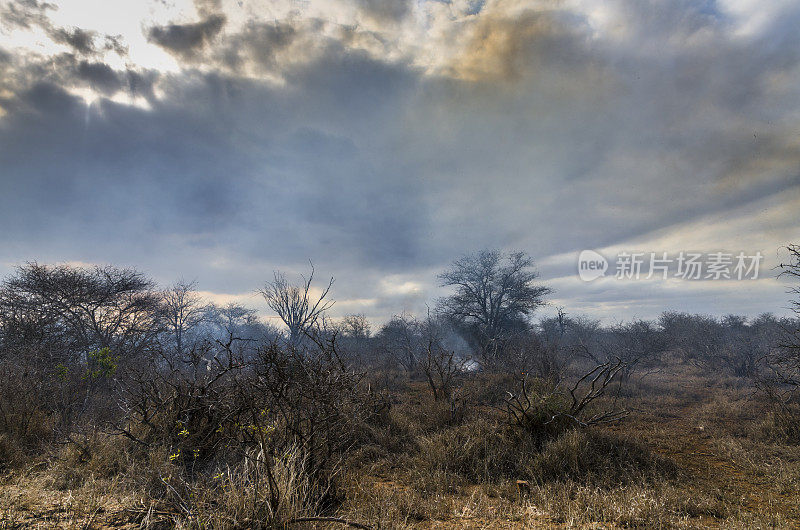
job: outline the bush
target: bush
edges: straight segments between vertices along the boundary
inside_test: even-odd
[[[130,374],[124,385],[126,415],[117,425],[117,431],[135,443],[153,450],[165,450],[167,459],[178,470],[169,481],[162,480],[173,509],[187,513],[187,498],[199,499],[199,485],[208,482],[210,476],[225,477],[230,491],[240,490],[241,495],[230,501],[238,507],[232,517],[239,521],[243,517],[274,522],[284,517],[287,504],[294,506],[289,512],[321,510],[337,503],[336,481],[343,462],[349,454],[378,437],[387,424],[385,399],[361,383],[362,375],[346,366],[336,352],[334,343],[320,345],[318,350],[298,350],[281,348],[274,344],[251,347],[237,347],[229,343],[203,343],[178,361],[162,355]],[[256,488],[248,498],[248,488]]]
[[[416,468],[422,472],[439,473],[444,472],[456,475],[472,483],[488,483],[512,479],[530,480],[539,484],[554,481],[571,480],[608,487],[667,476],[673,476],[678,470],[672,461],[656,455],[637,443],[592,429],[571,428],[541,446],[536,439],[503,426],[485,421],[478,421],[422,438]]]
[[[525,466],[527,479],[542,483],[568,479],[604,487],[613,487],[623,484],[648,482],[648,480],[676,475],[678,468],[674,462],[654,454],[643,446],[627,439],[594,430],[572,429],[546,444],[542,452],[538,454]]]
[[[48,374],[32,365],[19,365],[5,360],[0,365],[0,429],[7,443],[12,444],[21,452],[37,449],[43,442],[52,440],[54,424],[57,415],[54,410],[52,380],[48,385]],[[0,463],[9,464],[0,454]]]
[[[800,444],[800,406],[784,406],[777,410],[768,413],[763,420],[758,426],[756,430],[758,437],[771,442],[790,444]]]
[[[535,451],[535,446],[529,437],[520,437],[503,425],[484,420],[477,420],[472,422],[434,434],[421,437],[419,444],[418,468],[432,472],[442,471],[456,474],[471,482],[490,482],[505,478],[518,478],[522,470],[519,464]]]

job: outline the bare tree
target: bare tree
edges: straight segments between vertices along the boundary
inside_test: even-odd
[[[208,310],[212,315],[211,317],[215,322],[219,328],[221,328],[226,336],[234,335],[237,336],[242,334],[243,328],[253,324],[257,320],[256,311],[233,302],[230,302],[223,306],[213,306]]]
[[[711,370],[725,370],[738,377],[755,377],[763,366],[763,361],[780,341],[782,323],[770,314],[764,314],[752,320],[738,315],[727,315],[720,319],[710,316],[671,312],[664,312],[659,321],[662,331],[664,349],[671,349],[681,354],[686,361]],[[647,342],[645,337],[635,338],[636,343],[643,345]]]
[[[185,347],[186,336],[202,322],[206,313],[206,309],[196,291],[196,284],[192,282],[187,282],[180,280],[163,293],[163,301],[166,325],[175,346],[175,353],[179,356],[183,355]]]
[[[531,257],[521,252],[505,253],[485,250],[475,254],[465,256],[455,261],[449,269],[439,275],[442,287],[455,287],[455,293],[439,301],[439,309],[458,325],[465,337],[478,352],[485,364],[491,362],[502,353],[505,342],[517,332],[528,329],[528,318],[543,302],[543,297],[552,291],[547,287],[534,284],[538,274],[534,269],[534,263]]]
[[[378,346],[386,357],[390,358],[408,372],[412,373],[416,370],[422,344],[421,324],[413,317],[406,315],[396,315],[390,321],[383,325],[377,336]]]
[[[503,370],[512,373],[525,373],[543,380],[558,381],[562,376],[569,362],[569,351],[558,338],[549,337],[544,334],[528,333],[519,335],[508,341],[502,364]]]
[[[610,359],[622,359],[622,375],[627,378],[639,365],[650,365],[657,364],[661,354],[667,349],[664,333],[654,323],[644,320],[638,319],[627,323],[614,326],[610,331],[605,358],[606,362]]]
[[[724,336],[723,331],[717,319],[711,316],[674,312],[664,312],[659,319],[660,325],[671,346],[688,362],[700,366],[705,364],[717,354],[724,346]]]
[[[299,345],[301,338],[317,325],[324,314],[335,302],[326,299],[335,279],[331,278],[327,286],[318,297],[311,296],[311,288],[315,270],[311,263],[311,272],[308,278],[302,277],[303,281],[300,285],[290,285],[282,272],[275,271],[273,281],[266,284],[264,288],[259,291],[265,299],[268,305],[281,319],[288,328],[289,336],[289,343],[293,346]]]
[[[785,247],[789,254],[789,261],[780,265],[781,271],[781,275],[796,280],[800,280],[800,245],[794,244]],[[800,327],[795,326],[789,330],[790,337],[784,345],[785,348],[796,352],[800,352]],[[792,287],[789,292],[797,296],[797,298],[791,301],[792,310],[800,317],[800,287]]]
[[[789,257],[788,262],[782,263],[780,264],[781,274],[793,278],[800,280],[800,244],[791,244],[786,247]],[[795,309],[795,312],[800,313],[800,299],[792,300],[792,304]],[[800,287],[793,287],[789,292],[800,295]]]
[[[560,339],[570,358],[587,360],[597,364],[602,364],[607,357],[605,345],[607,332],[601,325],[600,321],[591,319],[584,316],[578,316],[573,318],[569,317],[565,318],[565,326],[566,332],[563,336],[559,333]],[[549,334],[553,333],[552,328]]]
[[[231,302],[223,306],[212,304],[207,305],[204,309],[203,321],[199,328],[198,339],[216,341],[232,344],[237,343],[239,347],[248,350],[252,353],[253,347],[259,343],[273,343],[282,335],[281,331],[274,325],[260,321],[255,310],[236,303]]]
[[[770,373],[764,376],[760,382],[761,386],[780,402],[795,401],[798,397],[797,391],[800,387],[800,318],[782,320],[782,337],[778,342],[777,347],[772,349],[765,360]],[[800,245],[793,244],[786,247],[789,255],[789,260],[779,265],[781,270],[780,275],[795,280],[800,279]],[[800,317],[800,296],[790,302],[793,311]],[[800,295],[800,287],[791,287],[788,292],[794,295]]]
[[[370,337],[371,331],[369,322],[364,314],[354,314],[350,315],[346,315],[341,322],[341,329],[343,334],[347,337],[355,339],[366,339]]]

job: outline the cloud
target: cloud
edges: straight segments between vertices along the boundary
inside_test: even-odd
[[[48,24],[48,20],[47,11],[56,9],[55,4],[33,0],[13,0],[0,6],[0,25],[9,28],[17,28],[30,29],[36,26],[44,26]]]
[[[200,16],[207,17],[222,11],[222,0],[194,0],[195,8]]]
[[[561,10],[530,10],[513,15],[488,12],[484,16],[470,19],[461,28],[468,33],[467,42],[445,69],[448,74],[471,81],[518,81],[524,76],[540,74],[545,71],[549,76],[561,71],[572,77],[591,66],[592,56],[588,48],[589,26],[578,16]]]
[[[293,44],[302,30],[287,22],[258,22],[250,21],[241,31],[228,37],[215,54],[217,62],[229,71],[246,73],[251,71],[260,72],[278,72],[277,56]]]
[[[95,32],[87,31],[77,28],[70,30],[63,28],[56,28],[51,34],[51,38],[56,42],[66,44],[79,53],[86,54],[91,54],[96,52],[94,40],[96,35]]]
[[[103,63],[97,63],[85,61],[81,61],[77,67],[77,73],[80,78],[88,82],[91,87],[104,94],[112,94],[119,90],[122,85],[122,82],[115,71],[109,66]]]
[[[226,21],[226,17],[221,14],[212,14],[197,23],[178,24],[174,23],[162,26],[151,27],[148,31],[148,39],[170,52],[184,59],[191,59],[221,31]]]
[[[374,18],[381,22],[398,23],[411,14],[411,4],[410,0],[354,0],[357,7],[366,15]]]
[[[194,3],[199,22],[179,24],[173,13],[150,26],[149,39],[178,58],[179,70],[148,70],[118,56],[129,41],[106,36],[105,29],[60,28],[48,34],[61,45],[54,53],[0,49],[0,213],[2,260],[114,262],[140,266],[166,282],[178,276],[197,277],[202,288],[219,293],[251,292],[276,268],[302,272],[311,257],[321,274],[337,276],[335,297],[363,306],[371,318],[421,310],[440,293],[432,279],[454,256],[485,247],[521,248],[543,259],[543,281],[555,283],[557,300],[620,318],[674,304],[714,312],[729,302],[747,312],[780,305],[782,288],[764,288],[764,300],[748,300],[732,286],[717,289],[653,284],[641,291],[623,286],[593,288],[561,279],[574,274],[572,263],[548,264],[547,258],[634,242],[653,252],[692,241],[705,247],[721,240],[774,247],[787,243],[797,202],[800,48],[796,31],[800,10],[795,5],[772,11],[756,29],[742,33],[740,20],[722,4],[687,2],[488,2],[393,4],[366,2],[331,3],[260,17],[211,2]],[[19,2],[10,21],[18,27],[54,27],[41,4]]]

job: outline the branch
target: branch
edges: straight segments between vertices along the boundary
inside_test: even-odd
[[[373,530],[370,526],[336,517],[299,517],[286,522],[287,525],[295,524],[303,522],[330,522],[342,524],[354,528],[365,530]]]

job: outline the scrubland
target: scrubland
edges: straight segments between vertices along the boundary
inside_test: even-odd
[[[301,521],[305,517],[330,517],[375,528],[548,528],[552,527],[609,528],[788,528],[800,526],[800,450],[795,423],[772,410],[747,379],[711,376],[701,369],[672,359],[657,373],[631,376],[618,394],[610,392],[598,401],[617,400],[617,406],[630,414],[610,424],[589,426],[571,425],[540,439],[510,424],[502,403],[508,377],[473,373],[460,377],[452,399],[435,401],[427,384],[396,374],[382,374],[386,387],[378,409],[353,421],[341,419],[337,427],[348,430],[345,442],[324,466],[325,477],[312,477],[298,450],[270,456],[233,457],[227,447],[208,457],[176,457],[179,444],[166,439],[148,445],[95,428],[73,443],[49,444],[45,415],[32,418],[25,441],[2,435],[3,476],[0,497],[2,527],[241,528],[264,526],[342,527],[343,521]],[[264,459],[271,457],[279,503],[271,508]]]
[[[766,314],[753,318],[665,312],[657,321],[638,320],[610,325],[564,312],[535,322],[530,318],[549,289],[536,285],[531,260],[523,255],[485,252],[458,260],[444,279],[459,288],[423,320],[398,315],[373,334],[363,314],[332,320],[325,314],[333,279],[317,298],[310,295],[313,271],[298,287],[277,272],[261,293],[286,328],[267,326],[250,308],[207,304],[184,282],[164,291],[135,270],[27,264],[0,285],[0,527],[8,528],[550,528],[800,528],[800,321]]]

